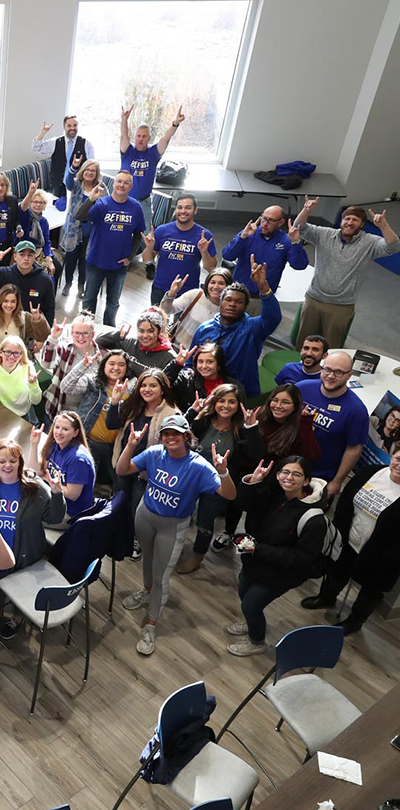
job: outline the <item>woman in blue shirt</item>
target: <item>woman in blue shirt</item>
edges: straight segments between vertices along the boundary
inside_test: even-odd
[[[40,181],[31,181],[28,193],[19,205],[19,217],[20,223],[23,233],[18,240],[19,242],[23,238],[32,242],[36,248],[36,254],[35,259],[47,272],[52,277],[56,290],[62,271],[62,266],[54,254],[50,239],[50,230],[48,221],[43,214],[48,202],[48,198],[46,192],[38,187]]]
[[[223,457],[217,454],[214,445],[212,449],[213,466],[194,451],[195,441],[186,418],[179,414],[172,414],[163,420],[160,430],[160,444],[148,448],[130,461],[136,447],[147,430],[146,424],[140,432],[136,432],[132,424],[127,445],[117,464],[116,470],[119,475],[147,472],[147,486],[142,500],[136,512],[135,532],[143,552],[143,569],[144,589],[125,598],[122,605],[131,611],[148,604],[148,617],[137,646],[138,652],[148,656],[154,651],[155,628],[161,609],[167,602],[169,578],[181,552],[185,536],[196,501],[201,493],[216,493],[229,500],[236,497],[236,489],[227,469],[228,450]]]
[[[52,480],[56,479],[60,474],[62,490],[66,501],[67,511],[67,517],[76,517],[92,505],[95,476],[95,468],[80,417],[74,411],[63,411],[55,418],[38,460],[38,446],[44,425],[37,429],[32,429],[30,446],[29,465],[43,478],[48,470]]]

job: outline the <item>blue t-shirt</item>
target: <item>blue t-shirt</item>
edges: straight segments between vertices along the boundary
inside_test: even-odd
[[[295,384],[300,381],[305,380],[320,380],[320,372],[309,374],[303,370],[302,361],[296,362],[288,363],[276,374],[274,378],[277,385],[281,385],[289,383]]]
[[[87,262],[105,270],[126,270],[124,265],[117,262],[122,259],[129,257],[132,247],[132,238],[135,233],[139,233],[145,230],[145,223],[142,209],[140,203],[129,197],[125,203],[116,203],[110,194],[96,201],[89,211],[90,220],[93,224],[87,257]]]
[[[320,381],[304,381],[297,384],[303,398],[303,404],[317,410],[313,420],[313,426],[315,430],[315,437],[321,449],[320,459],[313,464],[313,475],[329,481],[334,477],[339,467],[344,453],[347,447],[365,443],[367,439],[369,420],[367,409],[363,403],[355,393],[349,389],[339,397],[329,398],[322,394]]]
[[[13,484],[0,484],[0,532],[3,538],[10,548],[13,549],[14,545],[16,526],[16,515],[19,507],[21,496],[21,486],[19,481]]]
[[[9,210],[7,202],[5,200],[0,203],[0,244],[8,241],[8,232],[7,228],[8,220],[8,216]]]
[[[48,458],[48,469],[51,476],[55,478],[55,472],[61,472],[61,482],[63,485],[72,484],[83,484],[83,488],[79,497],[74,502],[66,497],[67,512],[70,517],[73,517],[87,509],[93,504],[93,492],[95,476],[95,469],[93,460],[87,449],[81,445],[69,445],[60,450],[57,444],[54,445]]]
[[[188,517],[193,513],[196,501],[201,493],[214,494],[221,484],[220,477],[212,465],[195,452],[191,451],[182,458],[177,459],[171,457],[162,445],[156,445],[149,448],[134,458],[134,463],[140,471],[146,470],[148,482],[144,496],[144,502],[148,509],[152,512],[165,517],[184,518]]]
[[[149,196],[153,187],[156,169],[158,163],[161,157],[158,151],[157,143],[142,151],[139,150],[131,143],[125,153],[121,153],[121,170],[127,170],[132,174],[133,180],[133,186],[129,194],[130,197],[137,199],[142,199]]]
[[[170,288],[172,282],[178,273],[182,279],[187,273],[190,277],[180,291],[179,295],[191,289],[199,288],[201,254],[197,246],[204,230],[206,239],[212,239],[212,233],[195,222],[190,230],[180,230],[175,222],[171,222],[158,226],[154,231],[155,239],[154,250],[159,253],[156,273],[153,285],[167,292]],[[208,251],[211,256],[216,256],[216,248],[213,240],[208,247]]]

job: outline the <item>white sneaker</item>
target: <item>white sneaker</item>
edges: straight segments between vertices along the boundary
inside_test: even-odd
[[[232,544],[232,536],[224,531],[214,539],[211,543],[211,549],[217,553],[222,551],[230,545]]]
[[[232,644],[227,647],[227,651],[233,655],[238,656],[247,656],[252,655],[261,654],[265,652],[267,648],[264,642],[260,644],[254,644],[248,637],[245,640],[237,642],[236,644]]]
[[[247,635],[248,631],[248,627],[246,622],[238,620],[226,627],[226,631],[230,634],[235,635]]]
[[[144,655],[148,655],[152,654],[155,648],[155,629],[156,629],[154,625],[146,624],[143,628],[141,632],[140,639],[137,644],[136,648],[139,653]]]
[[[140,561],[142,557],[142,551],[138,542],[134,537],[133,544],[133,550],[130,559],[136,562],[136,561]]]
[[[123,599],[122,604],[125,609],[130,610],[135,610],[149,603],[150,595],[145,589],[140,591],[131,593]]]

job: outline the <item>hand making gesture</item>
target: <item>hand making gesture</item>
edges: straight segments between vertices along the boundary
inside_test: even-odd
[[[41,369],[39,369],[35,374],[34,367],[30,366],[28,369],[28,384],[34,384],[37,382],[38,378],[41,373]]]
[[[42,140],[45,135],[47,135],[47,134],[54,125],[53,121],[50,125],[46,125],[46,121],[44,121],[42,127],[40,131],[36,137],[36,140]]]
[[[190,274],[186,274],[181,280],[179,273],[174,279],[166,296],[171,299],[175,298],[178,294],[188,279]]]
[[[2,261],[3,257],[11,251],[12,250],[11,246],[4,251],[0,251],[0,261]]]
[[[386,214],[386,209],[382,211],[382,213],[375,214],[372,209],[368,209],[370,215],[372,219],[374,225],[380,229],[385,226],[387,225]]]
[[[30,312],[34,321],[38,321],[41,319],[40,308],[40,302],[37,307],[38,308],[34,308],[31,301],[29,301],[29,304]]]
[[[194,354],[197,349],[197,345],[193,347],[193,348],[189,350],[185,348],[182,344],[180,344],[178,353],[175,358],[175,362],[179,365],[184,365],[190,357]]]
[[[257,286],[260,292],[264,294],[268,293],[271,291],[268,283],[266,277],[267,264],[265,262],[262,264],[258,264],[255,260],[254,254],[251,254],[250,259],[251,275],[251,279]]]
[[[88,352],[85,353],[85,357],[84,358],[83,363],[86,368],[90,368],[93,364],[101,355],[100,351],[96,351],[96,353],[92,356],[90,356]]]
[[[185,120],[185,116],[182,112],[182,105],[181,105],[178,110],[173,123],[176,125],[174,126],[178,126]]]
[[[292,243],[292,244],[296,244],[300,243],[300,227],[293,224],[292,225],[292,221],[289,217],[288,222],[288,234],[289,238]]]
[[[241,408],[243,415],[244,420],[244,424],[248,426],[252,426],[256,424],[257,420],[257,415],[261,408],[261,406],[251,409],[246,409],[241,402]]]
[[[119,332],[121,340],[125,339],[129,333],[129,332],[131,328],[131,324],[123,324],[120,329],[120,332]]]
[[[211,238],[207,240],[205,237],[205,231],[203,228],[201,237],[198,243],[197,242],[197,247],[202,255],[204,253],[207,251],[210,244],[213,240],[211,236]]]
[[[151,226],[150,232],[147,235],[142,232],[141,235],[145,243],[146,248],[151,248],[149,249],[154,250],[155,239],[154,234],[154,226]]]
[[[117,380],[113,387],[111,399],[111,405],[118,405],[121,400],[127,389],[128,384],[128,380],[126,379],[122,382],[119,381],[121,380]]]
[[[305,196],[304,206],[303,204],[303,210],[305,209],[309,213],[316,207],[318,203],[320,198],[319,196],[314,199],[309,199],[307,193]]]
[[[274,462],[275,461],[271,461],[267,467],[263,467],[264,461],[262,458],[254,471],[250,477],[248,483],[259,483],[263,481],[267,476],[270,472],[273,466]]]
[[[220,475],[223,477],[228,470],[227,464],[230,453],[229,448],[226,452],[224,456],[222,456],[216,452],[216,448],[215,443],[211,443],[212,457],[212,461],[215,468]]]
[[[139,444],[142,438],[148,430],[148,424],[145,424],[141,431],[135,431],[134,425],[135,424],[131,423],[130,428],[130,432],[127,444],[133,448],[138,444]]]
[[[202,410],[208,405],[211,400],[212,396],[212,392],[207,398],[203,398],[199,397],[199,395],[198,391],[196,391],[195,396],[195,400],[190,407],[198,413]]]
[[[72,168],[77,169],[79,169],[78,168],[82,162],[83,158],[83,154],[79,157],[78,158],[75,154],[73,157],[73,159],[71,165]]]
[[[51,490],[54,494],[58,494],[62,492],[61,475],[60,470],[56,471],[53,478],[47,468],[44,477],[49,485]]]
[[[42,422],[40,428],[35,428],[33,425],[31,429],[30,439],[30,443],[32,446],[36,446],[39,444],[40,440],[45,428],[45,426]]]
[[[261,216],[260,215],[254,223],[252,219],[247,223],[245,227],[242,231],[240,238],[246,239],[247,238],[253,236],[256,232],[261,220]]]
[[[105,187],[103,183],[100,182],[94,187],[89,196],[89,199],[93,202],[97,201],[102,196]]]
[[[121,108],[121,122],[125,122],[127,123],[133,108],[134,104],[132,104],[129,108],[125,109],[124,108],[122,104]]]
[[[67,322],[67,318],[65,317],[61,325],[60,326],[57,322],[55,317],[53,323],[53,324],[51,332],[51,336],[54,340],[58,340],[61,336]]]

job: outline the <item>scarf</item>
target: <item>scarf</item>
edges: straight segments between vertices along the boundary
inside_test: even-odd
[[[29,235],[30,239],[38,246],[43,247],[45,241],[44,238],[42,229],[40,224],[40,220],[43,214],[37,214],[33,212],[31,208],[29,208],[29,211],[31,219],[31,225]]]

